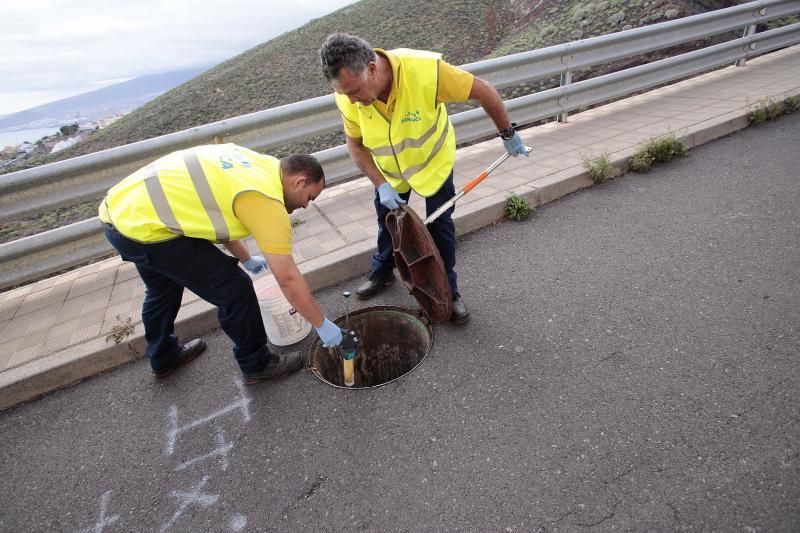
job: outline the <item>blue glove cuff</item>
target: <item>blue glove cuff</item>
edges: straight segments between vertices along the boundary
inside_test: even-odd
[[[515,157],[519,155],[529,156],[528,151],[525,146],[521,138],[517,132],[514,132],[513,136],[509,139],[503,139],[504,146],[507,152],[511,155]]]
[[[241,264],[252,274],[257,274],[267,269],[267,263],[265,259],[261,256],[251,256],[251,258]]]
[[[377,187],[380,203],[389,209],[397,209],[399,205],[407,202],[402,199],[390,183],[386,182]]]
[[[342,341],[342,336],[341,329],[329,320],[330,319],[325,318],[321,326],[315,329],[323,343],[323,347],[329,347],[338,346]]]

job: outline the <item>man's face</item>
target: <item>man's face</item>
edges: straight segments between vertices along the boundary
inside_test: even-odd
[[[291,213],[298,208],[307,208],[308,204],[316,198],[322,191],[324,187],[324,180],[314,183],[309,183],[305,177],[295,177],[290,183],[288,187],[284,186],[284,202],[287,212]]]
[[[356,74],[346,67],[341,69],[337,78],[331,82],[335,91],[348,97],[351,103],[357,102],[365,106],[369,105],[377,98],[381,91],[377,86],[377,66],[373,61],[361,72]]]

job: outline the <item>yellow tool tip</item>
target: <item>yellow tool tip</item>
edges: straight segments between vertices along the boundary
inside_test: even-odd
[[[350,387],[354,385],[354,359],[343,359],[343,368],[344,382],[345,386]]]

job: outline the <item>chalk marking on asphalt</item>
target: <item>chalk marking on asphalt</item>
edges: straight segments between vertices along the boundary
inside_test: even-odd
[[[218,501],[219,495],[200,494],[200,492],[207,482],[210,477],[204,476],[199,484],[193,488],[191,492],[175,491],[171,491],[170,495],[178,499],[180,502],[178,509],[169,521],[161,526],[158,531],[163,532],[171,527],[183,513],[190,504],[197,504],[206,507],[213,505]]]
[[[105,527],[106,526],[114,524],[119,519],[119,515],[115,515],[111,517],[106,517],[112,491],[109,490],[102,495],[100,501],[100,514],[99,519],[92,529],[81,529],[81,533],[85,532],[102,533]]]
[[[169,410],[170,428],[167,435],[167,455],[173,455],[178,434],[204,424],[237,409],[241,408],[243,417],[245,423],[249,422],[250,418],[249,404],[251,400],[247,395],[242,381],[235,381],[240,394],[241,399],[207,416],[192,421],[183,426],[178,426],[178,410],[177,406],[173,404]]]
[[[247,524],[247,520],[246,516],[240,514],[236,514],[230,521],[230,527],[232,531],[243,531]]]
[[[228,466],[228,453],[234,446],[233,442],[226,442],[223,429],[217,426],[216,439],[218,447],[212,451],[204,455],[196,457],[183,463],[174,469],[177,471],[184,469],[199,462],[218,456],[220,457],[221,469],[226,472]]]

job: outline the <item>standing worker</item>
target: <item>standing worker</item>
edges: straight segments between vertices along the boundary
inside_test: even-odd
[[[496,125],[508,153],[514,156],[528,154],[514,124],[510,123],[502,99],[491,84],[445,62],[439,53],[407,49],[385,50],[375,49],[363,39],[343,33],[335,33],[328,36],[319,52],[323,73],[333,87],[337,105],[342,115],[348,150],[355,163],[376,188],[374,201],[379,225],[377,251],[373,257],[368,281],[356,289],[361,299],[368,299],[395,281],[391,237],[385,225],[385,214],[409,200],[411,188],[426,199],[426,214],[430,214],[455,195],[453,176],[456,146],[454,132],[444,104],[476,99]],[[444,214],[427,226],[443,260],[453,298],[451,323],[465,324],[471,316],[458,290],[455,268],[455,226],[452,218],[453,208],[449,208]]]
[[[147,344],[147,353],[155,378],[165,378],[178,367],[195,359],[205,348],[204,340],[197,338],[181,346],[174,334],[174,325],[185,287],[217,307],[220,325],[234,343],[234,355],[248,385],[286,375],[302,368],[303,358],[299,352],[280,355],[271,353],[252,279],[238,265],[239,261],[253,275],[270,268],[288,301],[314,326],[325,346],[339,346],[343,331],[324,316],[291,255],[291,226],[289,214],[297,208],[304,208],[321,193],[325,184],[323,171],[316,159],[308,155],[293,155],[281,160],[232,144],[201,146],[171,153],[135,172],[110,189],[99,208],[99,217],[104,224],[106,237],[123,259],[134,263],[146,287],[142,316]],[[240,240],[252,234],[266,257],[252,256]],[[221,243],[234,257],[226,254],[213,243]]]

